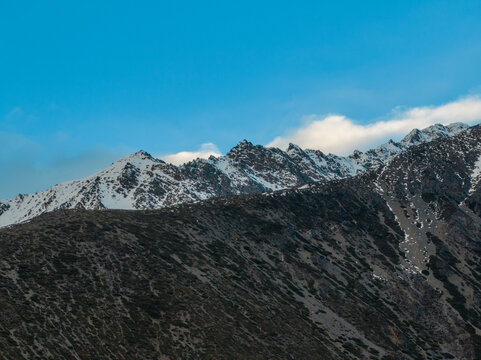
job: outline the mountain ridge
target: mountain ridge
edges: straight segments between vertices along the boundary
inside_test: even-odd
[[[392,141],[365,152],[356,151],[351,155],[344,157],[331,154],[325,154],[318,150],[302,149],[293,143],[285,150],[255,145],[244,139],[229,151],[225,156],[194,160],[180,166],[175,166],[154,157],[142,150],[114,162],[111,166],[85,178],[58,184],[46,190],[32,194],[21,194],[12,199],[0,201],[0,227],[29,220],[45,212],[68,208],[103,209],[155,209],[182,203],[199,201],[219,196],[269,192],[288,188],[323,179],[336,179],[354,176],[364,171],[384,165],[397,155],[409,148],[436,139],[455,135],[467,129],[467,125],[460,123],[454,123],[446,126],[436,124],[422,130],[414,129],[400,142]]]

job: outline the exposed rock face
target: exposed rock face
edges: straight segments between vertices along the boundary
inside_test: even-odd
[[[5,358],[106,359],[199,359],[481,359],[481,126],[476,126],[454,137],[439,139],[407,149],[387,165],[348,179],[323,181],[273,193],[224,197],[155,211],[101,211],[65,210],[42,215],[28,223],[0,230],[0,348]]]
[[[177,204],[193,202],[220,196],[270,192],[324,179],[336,179],[350,177],[385,164],[410,147],[439,138],[452,136],[466,129],[468,125],[457,123],[448,126],[434,125],[423,130],[414,130],[404,139],[398,143],[392,141],[364,153],[357,151],[349,157],[342,157],[331,154],[326,155],[317,150],[304,150],[292,143],[286,151],[275,148],[256,146],[247,141],[243,140],[226,155],[218,158],[198,159],[179,167],[168,164],[141,151],[117,161],[108,168],[86,178],[60,184],[39,193],[18,196],[13,199],[0,201],[0,227],[25,221],[46,212],[62,209],[80,208],[87,209],[156,209]]]

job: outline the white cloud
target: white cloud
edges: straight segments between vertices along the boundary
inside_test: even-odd
[[[290,142],[297,144],[303,148],[318,149],[325,152],[332,152],[338,154],[346,154],[356,149],[362,150],[376,145],[390,138],[397,139],[406,134],[414,128],[424,128],[436,123],[447,124],[455,122],[462,122],[470,124],[481,121],[481,97],[477,95],[467,97],[439,106],[429,106],[406,109],[395,109],[387,120],[379,121],[364,125],[357,124],[352,120],[342,115],[330,115],[323,117],[312,115],[306,118],[306,124],[300,128],[278,137],[266,145],[272,147],[286,148]]]
[[[191,151],[184,151],[173,154],[164,155],[158,157],[161,159],[169,163],[176,165],[180,165],[188,162],[197,158],[207,158],[212,155],[217,157],[222,155],[216,145],[212,143],[205,143],[201,145],[200,150],[189,152]]]

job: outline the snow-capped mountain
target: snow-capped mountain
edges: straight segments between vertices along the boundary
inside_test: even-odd
[[[465,124],[456,123],[446,126],[437,124],[422,130],[414,129],[400,142],[391,141],[364,153],[357,151],[346,157],[323,153],[318,150],[303,149],[291,143],[286,151],[252,144],[244,139],[224,156],[195,160],[181,166],[174,166],[141,151],[121,159],[102,171],[82,179],[67,182],[56,185],[44,191],[31,194],[21,194],[14,198],[0,201],[0,227],[25,221],[46,212],[62,209],[76,208],[93,209],[155,209],[182,203],[199,201],[218,196],[269,192],[288,188],[324,179],[336,179],[350,177],[371,169],[384,165],[411,146],[418,145],[439,138],[453,136],[468,128]]]
[[[153,211],[95,211],[73,210],[50,212],[18,226],[0,229],[0,346],[2,359],[274,359],[361,359],[408,360],[481,359],[481,128],[480,124],[457,135],[411,146],[382,167],[345,179],[313,182],[289,189],[267,193],[225,197]],[[88,200],[108,206],[130,206],[141,183],[150,184],[148,170],[156,176],[174,170],[167,176],[188,178],[185,168],[172,168],[140,153],[91,178],[101,192]],[[243,143],[225,159],[202,162],[230,174],[252,174],[269,184],[285,170],[296,179],[299,161],[289,160],[288,154]],[[207,165],[197,172],[206,185],[219,178]],[[276,156],[280,162],[266,173],[261,160]],[[103,196],[120,188],[120,200]],[[380,149],[397,151],[391,142]],[[425,133],[412,132],[413,137],[424,139]],[[152,170],[153,163],[164,166]]]

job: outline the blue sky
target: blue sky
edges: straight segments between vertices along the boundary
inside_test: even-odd
[[[328,114],[342,114],[355,124],[364,125],[392,117],[394,111],[428,106],[435,107],[481,93],[481,1],[244,1],[240,2],[106,1],[18,1],[0,2],[0,145],[0,198],[40,190],[59,182],[87,175],[108,165],[119,157],[141,149],[159,155],[198,150],[203,144],[212,143],[223,154],[243,138],[264,145],[303,126],[315,115],[319,119]]]

